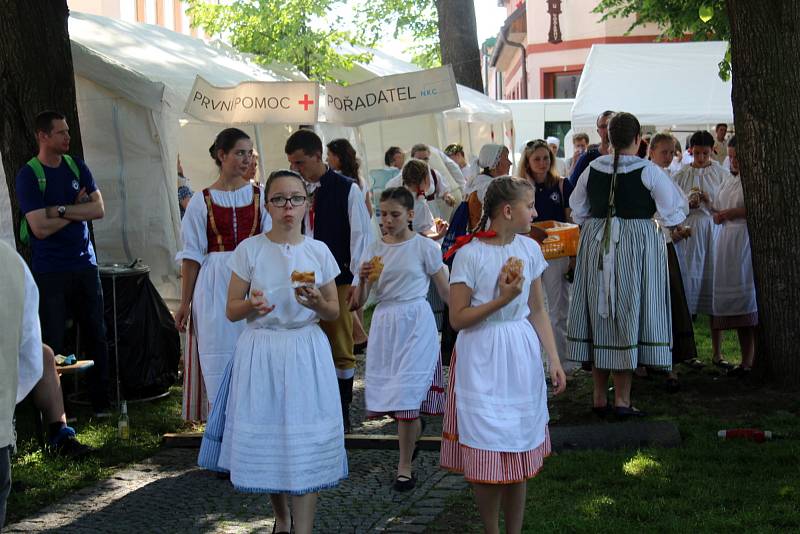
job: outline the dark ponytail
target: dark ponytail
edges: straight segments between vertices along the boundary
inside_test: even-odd
[[[625,112],[619,112],[614,115],[609,122],[608,127],[609,140],[614,150],[613,173],[615,176],[618,168],[619,156],[619,152],[632,144],[641,131],[641,127],[639,121],[633,114]]]
[[[218,151],[221,150],[226,154],[231,151],[238,141],[242,139],[250,139],[249,135],[237,128],[228,128],[221,131],[217,136],[214,142],[209,149],[209,154],[219,168],[221,166],[221,162],[218,156]]]

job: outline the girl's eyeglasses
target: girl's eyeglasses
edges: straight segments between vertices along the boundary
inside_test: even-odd
[[[295,195],[288,198],[287,197],[279,196],[272,197],[269,201],[273,206],[280,208],[286,207],[287,203],[290,203],[292,207],[298,207],[302,205],[307,201],[307,197],[302,195]]]

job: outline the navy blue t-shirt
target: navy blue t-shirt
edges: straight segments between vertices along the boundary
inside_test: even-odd
[[[547,188],[545,184],[534,184],[535,190],[535,208],[538,216],[533,221],[537,221],[553,220],[566,223],[565,208],[569,208],[569,199],[574,188],[567,179],[563,179],[563,196],[561,192],[561,188],[558,184],[553,188]]]
[[[576,185],[581,174],[589,167],[590,163],[601,156],[599,149],[591,149],[580,157],[573,170],[573,171],[568,180],[574,189]]]
[[[75,204],[77,195],[81,188],[85,189],[87,196],[98,189],[90,171],[83,161],[73,157],[80,171],[80,178],[76,177],[62,157],[61,166],[54,168],[42,164],[46,179],[46,188],[43,196],[39,189],[38,180],[29,165],[25,164],[16,177],[16,190],[20,208],[23,214],[46,207]],[[91,243],[87,223],[74,221],[57,232],[42,240],[38,239],[31,230],[30,235],[32,251],[32,271],[36,273],[44,273],[78,271],[96,266],[95,252]]]

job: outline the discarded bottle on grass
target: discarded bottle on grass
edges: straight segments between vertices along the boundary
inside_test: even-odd
[[[744,439],[760,443],[772,439],[773,435],[771,431],[767,431],[751,428],[739,428],[735,429],[719,430],[718,437],[725,440],[734,439]]]
[[[121,439],[128,440],[130,436],[129,420],[127,410],[127,403],[123,400],[121,404],[120,411],[120,417],[118,421],[118,437]]]

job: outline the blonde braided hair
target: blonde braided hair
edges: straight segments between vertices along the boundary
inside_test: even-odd
[[[501,176],[492,180],[489,185],[486,192],[482,208],[482,215],[477,225],[470,232],[474,234],[485,229],[486,224],[491,217],[503,204],[514,202],[520,200],[525,192],[534,189],[529,181],[510,176]]]

